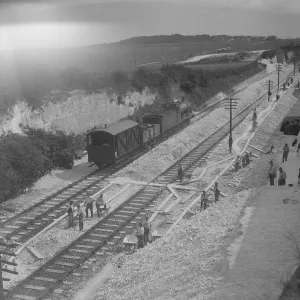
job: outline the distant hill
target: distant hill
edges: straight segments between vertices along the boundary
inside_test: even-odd
[[[274,36],[265,37],[261,36],[237,36],[219,35],[211,36],[207,34],[197,35],[188,35],[175,34],[171,35],[139,36],[107,44],[99,44],[82,47],[26,50],[10,52],[1,52],[0,58],[1,72],[0,85],[5,87],[5,99],[0,94],[0,103],[11,102],[11,98],[30,99],[30,103],[41,100],[46,92],[67,87],[74,89],[83,87],[77,83],[83,83],[86,87],[92,79],[89,77],[109,78],[114,71],[119,70],[130,72],[141,66],[154,72],[159,70],[162,64],[171,64],[186,59],[195,55],[200,55],[226,48],[233,52],[238,52],[267,49],[280,49],[280,46],[289,44],[289,40],[278,39]]]

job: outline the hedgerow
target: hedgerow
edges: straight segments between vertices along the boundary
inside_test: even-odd
[[[23,135],[10,132],[0,137],[0,203],[19,194],[32,187],[37,180],[55,168],[64,168],[68,169],[73,167],[74,159],[78,157],[78,153],[84,149],[85,145],[84,136],[68,135],[60,131],[53,133],[47,132],[41,129],[36,129],[25,127]]]

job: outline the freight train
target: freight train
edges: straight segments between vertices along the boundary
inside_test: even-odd
[[[180,129],[186,126],[190,123],[190,120],[194,115],[189,105],[185,101],[181,102],[171,102],[163,104],[159,114],[146,115],[138,122],[126,119],[105,128],[91,131],[87,135],[87,144],[88,162],[95,164],[100,168],[104,166],[112,165],[125,156],[129,156],[139,149],[146,147],[150,147],[167,137],[170,136]]]

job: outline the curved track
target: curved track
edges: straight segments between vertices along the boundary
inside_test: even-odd
[[[143,149],[131,157],[125,157],[115,165],[106,169],[101,171],[97,170],[72,183],[55,193],[43,199],[25,210],[6,220],[0,223],[0,237],[8,239],[13,239],[21,243],[25,242],[52,223],[56,219],[63,215],[67,210],[68,204],[71,199],[75,202],[82,201],[86,196],[86,192],[95,193],[109,184],[104,180],[127,165],[131,162],[147,152],[147,150]],[[247,86],[225,98],[204,109],[200,112],[204,117],[219,106],[221,102],[238,93],[247,88]],[[266,77],[270,76],[273,72],[264,76],[257,81],[259,81]],[[167,135],[164,140],[170,137]],[[163,141],[160,139],[159,143]],[[255,81],[250,84],[253,84]]]
[[[50,293],[64,280],[82,264],[97,252],[111,250],[113,251],[115,246],[121,243],[126,234],[126,230],[131,230],[134,223],[144,215],[154,202],[158,201],[165,187],[156,187],[147,185],[132,196],[112,212],[106,216],[67,247],[61,251],[29,276],[22,281],[8,293],[7,299],[19,299],[29,300],[44,299]],[[173,182],[177,179],[177,166],[180,163],[185,171],[204,160],[206,154],[228,135],[229,129],[229,121],[213,134],[198,145],[178,161],[153,180],[152,183],[158,183],[169,184]],[[233,120],[233,128],[239,125],[253,110],[261,104],[267,93],[265,93],[250,105],[236,115]]]

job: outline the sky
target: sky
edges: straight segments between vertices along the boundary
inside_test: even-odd
[[[185,35],[207,34],[214,35],[220,34],[237,35],[275,35],[279,37],[299,37],[300,0],[147,0],[0,0],[0,49],[46,48],[76,46],[113,42],[136,36],[165,35],[178,33]]]

